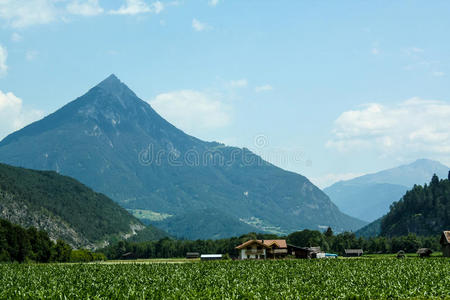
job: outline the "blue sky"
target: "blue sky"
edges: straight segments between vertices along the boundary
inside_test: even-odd
[[[327,1],[256,1],[220,0],[216,1],[84,0],[0,0],[0,133],[1,137],[55,110],[84,93],[111,73],[117,76],[168,120],[188,133],[206,140],[214,140],[241,147],[247,147],[281,167],[303,174],[322,187],[336,181],[410,162],[418,158],[431,158],[450,165],[450,39],[449,1]]]

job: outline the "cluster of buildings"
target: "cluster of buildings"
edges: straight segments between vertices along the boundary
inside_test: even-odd
[[[297,258],[334,258],[338,255],[323,252],[319,247],[303,247],[287,244],[286,240],[250,240],[236,247],[239,252],[239,259],[243,260],[248,259],[270,259],[283,258],[289,255],[291,255]]]
[[[241,260],[252,259],[275,259],[284,258],[289,255],[298,258],[337,258],[338,255],[324,252],[318,247],[303,247],[287,244],[286,240],[281,239],[273,240],[258,240],[249,240],[238,246],[236,248],[239,254],[238,258]],[[442,247],[443,256],[450,257],[450,231],[444,231],[441,236],[440,243]],[[196,252],[190,252],[185,256],[188,258],[199,258],[202,260],[219,260],[223,258],[223,255],[219,254],[200,254]],[[345,249],[345,257],[360,257],[364,253],[362,249]],[[422,257],[430,256],[432,252],[429,248],[418,249],[417,254]]]

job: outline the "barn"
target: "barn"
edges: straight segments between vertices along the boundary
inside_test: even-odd
[[[442,252],[444,257],[450,257],[450,231],[443,231],[440,241],[440,243],[442,248]]]

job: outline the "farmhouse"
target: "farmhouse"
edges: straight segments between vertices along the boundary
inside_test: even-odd
[[[344,249],[345,255],[347,257],[359,257],[363,255],[363,250],[361,249]]]
[[[442,248],[442,252],[444,257],[450,257],[450,231],[443,231],[440,241],[440,243]]]
[[[285,257],[288,253],[288,248],[285,240],[250,240],[236,247],[237,250],[239,250],[239,259],[257,259],[276,258],[280,258]]]
[[[433,251],[431,249],[427,248],[422,248],[418,249],[416,253],[421,257],[423,258],[424,257],[429,257]]]

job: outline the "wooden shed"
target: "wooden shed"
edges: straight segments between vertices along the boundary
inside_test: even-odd
[[[450,231],[443,231],[440,241],[440,243],[442,248],[442,252],[444,257],[450,257]]]
[[[363,255],[363,250],[361,249],[345,249],[344,252],[345,252],[345,256],[348,257],[359,257]]]
[[[433,251],[431,249],[427,248],[421,248],[419,249],[418,249],[416,253],[421,257],[423,258],[424,257],[429,257],[432,253]]]

